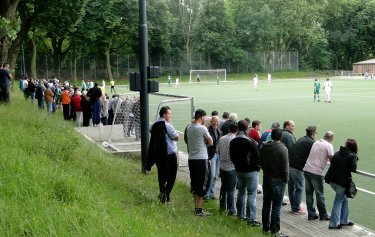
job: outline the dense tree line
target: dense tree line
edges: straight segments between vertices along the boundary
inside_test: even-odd
[[[166,55],[177,58],[182,57],[189,62],[192,53],[198,52],[204,54],[210,67],[220,67],[226,59],[235,62],[242,61],[246,52],[267,52],[298,51],[300,56],[300,64],[303,69],[350,69],[353,62],[373,58],[375,41],[375,0],[209,0],[159,0],[147,2],[148,12],[149,47],[150,59]],[[57,68],[65,61],[69,59],[74,68],[78,59],[95,53],[105,57],[108,77],[112,78],[110,54],[115,53],[138,54],[138,0],[2,0],[0,4],[0,58],[2,62],[9,61],[13,66],[22,46],[32,53],[31,74],[36,75],[36,58],[38,54],[47,53],[53,56],[53,67]]]

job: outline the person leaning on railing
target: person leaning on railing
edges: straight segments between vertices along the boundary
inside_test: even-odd
[[[344,226],[352,226],[355,224],[349,220],[349,214],[348,199],[345,191],[347,184],[351,179],[351,172],[356,172],[357,167],[358,155],[357,157],[358,148],[356,140],[348,138],[345,143],[345,146],[341,146],[339,151],[335,153],[331,161],[331,165],[330,166],[325,177],[325,181],[330,184],[330,185],[335,192],[336,193],[331,214],[329,225],[329,229],[340,229]]]

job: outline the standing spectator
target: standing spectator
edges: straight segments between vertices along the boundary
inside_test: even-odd
[[[80,127],[80,125],[82,121],[82,114],[81,99],[82,101],[81,92],[78,90],[77,90],[72,97],[71,102],[71,104],[73,108],[73,110],[76,115],[76,119],[75,121],[76,127]]]
[[[48,114],[51,114],[52,112],[52,105],[54,94],[50,88],[50,84],[47,84],[46,90],[45,93],[45,99],[47,106],[47,110]]]
[[[27,87],[26,87],[31,98],[32,105],[33,103],[34,105],[35,97],[36,87],[34,81],[34,80],[32,77],[27,85]]]
[[[225,122],[229,119],[229,114],[228,112],[224,112],[222,116],[222,119],[220,120],[218,128],[222,131],[222,127]]]
[[[0,104],[2,103],[9,104],[10,100],[10,82],[13,77],[12,76],[9,69],[10,65],[8,63],[4,63],[2,66],[2,68],[0,70]]]
[[[85,82],[85,80],[82,80],[81,90],[82,92],[86,90],[87,90],[87,86]]]
[[[203,211],[203,198],[206,194],[208,188],[209,182],[209,168],[208,159],[207,146],[212,146],[213,142],[212,138],[209,134],[208,129],[203,125],[206,117],[206,112],[201,109],[196,110],[193,123],[186,128],[186,137],[185,142],[187,143],[188,153],[188,163],[190,172],[191,186],[191,191],[190,191],[193,195],[195,206],[195,216],[206,216],[210,214]]]
[[[69,88],[66,86],[65,85],[63,92],[61,94],[61,98],[62,102],[63,110],[64,119],[66,120],[70,120],[70,105],[71,99],[69,93]]]
[[[290,120],[288,120],[284,122],[283,127],[283,133],[281,141],[287,148],[288,150],[288,157],[289,157],[292,155],[290,154],[292,146],[295,144],[296,140],[295,136],[294,135],[295,125],[294,121]],[[284,206],[288,204],[287,203],[283,201],[282,205]]]
[[[326,209],[325,203],[324,190],[324,178],[323,174],[326,163],[332,159],[334,152],[332,144],[334,133],[328,130],[322,139],[315,141],[311,149],[309,156],[303,169],[304,171],[305,182],[306,202],[308,213],[308,220],[312,220],[320,218],[320,220],[328,220],[330,219]],[[319,212],[319,216],[317,215],[316,210],[314,206],[314,201],[313,197],[314,191],[316,195],[316,199],[317,207]]]
[[[220,175],[221,179],[220,200],[220,210],[228,212],[228,215],[236,215],[236,210],[234,204],[234,196],[237,179],[235,168],[233,163],[230,158],[230,143],[235,137],[238,130],[238,125],[234,122],[232,122],[229,127],[229,133],[226,135],[220,138],[218,146],[218,151],[220,158]]]
[[[238,191],[238,196],[236,205],[237,207],[237,217],[242,220],[247,220],[249,225],[254,226],[258,226],[261,224],[256,219],[256,198],[260,166],[258,150],[255,142],[247,136],[246,131],[248,128],[248,123],[244,120],[240,120],[238,123],[238,129],[239,131],[237,135],[230,143],[230,157],[235,167],[238,181],[237,187]]]
[[[229,116],[228,120],[224,122],[221,128],[222,134],[223,136],[227,134],[229,131],[229,126],[232,122],[236,122],[237,118],[237,114],[235,113],[231,113]]]
[[[289,173],[288,190],[289,198],[291,206],[291,210],[293,214],[305,214],[305,211],[301,208],[300,204],[301,204],[304,187],[304,178],[303,169],[310,152],[312,146],[314,142],[315,136],[317,132],[316,126],[310,126],[306,128],[306,136],[302,137],[293,145],[290,153],[291,155],[289,158]]]
[[[132,109],[132,114],[134,115],[134,119],[133,123],[135,132],[136,140],[137,140],[141,139],[141,135],[140,118],[140,98],[138,97],[136,97]]]
[[[158,171],[159,191],[160,189],[159,199],[161,203],[170,203],[170,194],[175,183],[178,165],[177,158],[177,143],[179,136],[177,132],[171,124],[172,114],[170,107],[165,106],[160,109],[159,114],[159,119],[152,125],[151,130],[151,138],[149,148],[146,170],[150,171],[153,164],[156,163]]]
[[[259,141],[261,136],[260,135],[261,123],[259,120],[254,120],[252,123],[252,128],[251,128],[249,133],[249,137],[255,141],[257,145]]]
[[[208,130],[213,140],[213,145],[207,148],[210,167],[210,180],[211,180],[207,193],[207,195],[203,198],[207,200],[215,198],[214,194],[216,181],[217,181],[219,177],[220,167],[220,158],[217,151],[217,147],[221,134],[220,130],[218,129],[219,117],[217,116],[212,116]]]
[[[43,90],[41,83],[39,82],[36,87],[35,94],[35,98],[37,99],[38,103],[38,108],[42,110],[43,108],[44,93]]]
[[[325,91],[326,95],[325,103],[326,102],[331,103],[331,93],[333,89],[333,87],[332,83],[329,79],[328,77],[326,80],[326,81],[323,86],[323,90]]]
[[[83,124],[82,122],[83,127],[88,127],[90,124],[90,120],[92,116],[92,111],[90,102],[86,94],[88,92],[84,91],[82,93],[80,105],[81,105],[82,112]]]
[[[341,229],[342,226],[352,226],[355,224],[349,220],[349,214],[348,199],[345,193],[346,187],[351,179],[352,177],[351,172],[356,172],[358,158],[357,154],[358,152],[358,148],[356,140],[348,138],[345,143],[345,146],[341,146],[339,151],[335,153],[333,157],[329,168],[325,177],[325,181],[329,184],[336,193],[334,201],[329,225],[329,229]]]
[[[271,140],[263,143],[260,149],[260,160],[263,171],[263,203],[262,212],[263,232],[266,233],[271,230],[272,236],[280,236],[288,237],[280,232],[280,214],[283,197],[286,184],[288,180],[288,151],[284,144],[280,142],[283,133],[281,129],[278,128],[271,131]],[[271,218],[269,217],[271,212]]]
[[[109,97],[105,94],[100,98],[101,110],[101,121],[103,125],[108,125],[108,99]]]
[[[87,95],[90,99],[90,101],[92,108],[92,117],[93,125],[94,127],[99,126],[100,122],[100,113],[101,109],[100,102],[99,100],[102,95],[102,92],[97,83],[95,83],[93,88],[89,89]]]
[[[271,124],[271,128],[263,132],[259,140],[258,144],[258,148],[260,148],[263,142],[271,140],[271,132],[272,130],[280,127],[280,126],[279,122],[274,122]]]

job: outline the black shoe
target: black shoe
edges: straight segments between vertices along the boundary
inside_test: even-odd
[[[308,216],[308,220],[315,220],[319,218],[319,216],[317,215],[313,215],[315,216]]]
[[[329,221],[330,219],[330,217],[328,216],[321,216],[320,219],[320,221]]]
[[[341,229],[343,227],[341,225],[337,225],[339,226],[333,227],[329,226],[329,229],[333,230],[337,229]]]
[[[340,224],[340,226],[354,226],[354,223],[353,222],[349,222],[345,224]]]
[[[276,232],[278,233],[273,233],[272,232],[271,237],[289,237],[289,236],[281,232]]]
[[[253,227],[257,227],[261,225],[261,223],[257,221],[248,221],[248,223],[247,224]]]

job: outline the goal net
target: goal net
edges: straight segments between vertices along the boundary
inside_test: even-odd
[[[196,83],[214,83],[218,84],[221,82],[226,82],[226,69],[214,69],[210,70],[190,70],[190,74],[189,81],[191,83],[195,82]]]
[[[121,94],[112,103],[112,107],[114,112],[112,125],[105,126],[109,134],[103,141],[103,146],[108,150],[112,152],[133,152],[141,150],[141,141],[140,112],[139,93],[130,93],[128,94]],[[157,93],[149,94],[149,117],[150,125],[158,119],[160,108],[164,106],[170,106],[172,113],[172,124],[179,134],[181,138],[183,138],[183,133],[186,126],[191,123],[194,111],[194,98],[189,96],[183,96]],[[182,139],[179,140],[177,144],[179,150],[186,150],[186,145]]]

